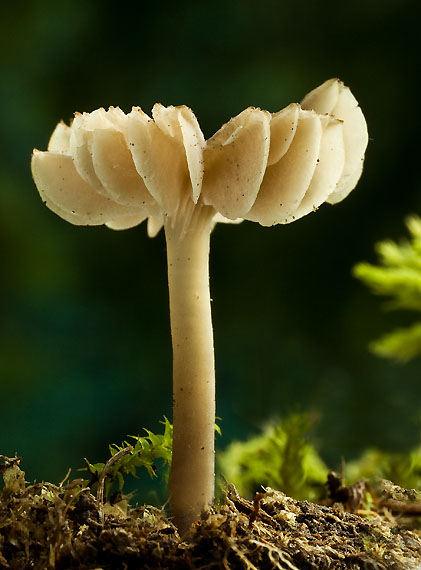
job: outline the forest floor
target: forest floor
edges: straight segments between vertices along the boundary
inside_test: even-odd
[[[241,498],[232,486],[227,488],[225,500],[218,508],[210,508],[184,537],[180,537],[175,527],[162,510],[147,506],[130,508],[124,498],[118,503],[101,505],[88,488],[82,486],[80,478],[60,486],[47,483],[27,484],[17,458],[1,457],[0,471],[5,483],[0,494],[0,569],[21,570],[103,570],[180,569],[263,570],[270,569],[305,570],[316,569],[421,570],[421,531],[417,529],[421,508],[418,494],[395,486],[389,482],[378,483],[375,491],[369,490],[374,502],[362,509],[365,485],[362,481],[352,487],[342,487],[339,478],[332,474],[328,483],[331,498],[322,505],[292,499],[280,492],[270,489],[256,495],[254,502]]]

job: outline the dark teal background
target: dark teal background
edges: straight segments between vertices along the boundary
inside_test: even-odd
[[[164,237],[147,238],[145,224],[124,232],[72,226],[51,213],[41,202],[29,172],[32,148],[44,149],[58,120],[69,121],[74,111],[90,111],[100,106],[119,105],[127,112],[135,104],[149,112],[154,102],[189,105],[194,109],[207,138],[232,116],[251,104],[275,112],[335,75],[351,86],[365,113],[371,138],[362,180],[347,200],[334,207],[328,205],[292,225],[266,228],[247,222],[237,226],[218,225],[212,237],[211,271],[217,376],[217,410],[223,432],[221,447],[233,438],[244,438],[269,419],[295,409],[312,410],[320,416],[317,432],[324,457],[334,466],[370,445],[402,450],[419,442],[420,362],[402,366],[380,360],[366,352],[369,340],[395,325],[412,321],[411,315],[381,313],[380,302],[349,274],[353,265],[363,259],[374,260],[373,244],[376,240],[404,235],[403,216],[421,210],[419,90],[419,23],[415,2],[404,0],[309,1],[238,1],[138,3],[76,0],[12,3],[1,6],[0,28],[0,454],[22,454],[28,478],[60,480],[69,466],[80,467],[84,456],[95,462],[107,458],[107,444],[146,427],[158,430],[162,414],[171,415],[171,355]]]

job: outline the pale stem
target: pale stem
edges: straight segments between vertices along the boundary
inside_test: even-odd
[[[169,486],[171,514],[180,532],[184,533],[199,516],[202,510],[214,500],[214,438],[215,416],[215,380],[213,334],[211,316],[209,281],[209,248],[212,225],[209,207],[198,207],[187,227],[183,224],[166,224],[168,270],[171,326],[173,353],[173,421],[174,429],[173,452]]]

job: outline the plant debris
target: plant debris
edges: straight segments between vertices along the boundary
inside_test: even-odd
[[[233,486],[228,486],[222,506],[208,509],[185,536],[180,537],[176,528],[161,509],[147,506],[130,508],[124,498],[112,506],[108,501],[103,507],[103,520],[101,524],[101,506],[80,478],[65,484],[38,483],[27,486],[19,458],[0,457],[4,486],[0,494],[0,568],[14,570],[151,570],[203,570],[211,568],[225,570],[264,570],[274,569],[297,570],[323,569],[410,570],[421,569],[421,531],[407,528],[408,518],[414,523],[414,516],[421,505],[416,491],[407,491],[385,481],[380,489],[372,511],[346,512],[346,501],[341,503],[336,495],[333,505],[321,505],[293,499],[268,487],[251,502],[240,497]],[[407,512],[400,510],[397,518],[385,504],[393,502],[407,505]]]

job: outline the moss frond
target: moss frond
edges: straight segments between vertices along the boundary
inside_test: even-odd
[[[380,262],[376,265],[364,262],[357,264],[353,269],[353,275],[359,279],[369,287],[374,294],[389,297],[386,308],[393,310],[400,309],[416,311],[421,311],[421,218],[417,216],[407,217],[406,223],[410,236],[410,240],[403,240],[399,243],[389,240],[379,242],[375,247]],[[405,329],[400,328],[371,343],[370,348],[375,354],[400,361],[407,361],[421,355],[421,323],[417,323],[410,327]]]
[[[160,422],[164,425],[164,432],[161,434],[155,434],[149,430],[145,429],[146,436],[129,436],[131,442],[127,441],[122,442],[121,445],[113,444],[109,446],[110,453],[112,457],[126,448],[131,447],[131,450],[115,462],[107,471],[105,482],[105,492],[107,496],[115,481],[117,483],[118,491],[122,491],[125,480],[125,475],[137,476],[137,469],[141,468],[145,468],[151,478],[156,477],[156,468],[155,461],[159,459],[163,460],[165,466],[171,464],[172,450],[172,426],[168,419],[164,417],[164,421]],[[84,483],[94,489],[105,466],[105,463],[98,463],[92,464],[85,458],[86,469],[90,474],[90,479]]]

